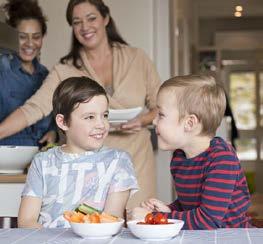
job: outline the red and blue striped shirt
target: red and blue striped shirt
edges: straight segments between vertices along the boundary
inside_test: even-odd
[[[221,138],[216,137],[211,140],[209,148],[204,152],[193,158],[187,159],[182,149],[174,152],[170,167],[171,172],[175,185],[178,197],[176,201],[169,205],[172,211],[168,214],[168,218],[174,218],[184,220],[184,229],[205,229],[228,228],[230,227],[235,228],[250,227],[250,218],[246,215],[250,204],[250,196],[245,177],[238,158],[232,146],[228,144]]]

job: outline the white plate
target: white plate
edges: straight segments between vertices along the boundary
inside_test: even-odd
[[[18,174],[23,172],[26,167],[31,161],[33,157],[38,151],[38,147],[34,146],[0,146],[0,173],[13,174]]]
[[[131,232],[137,237],[143,240],[148,241],[159,241],[168,240],[174,237],[179,234],[179,232],[183,226],[184,225],[184,221],[175,219],[168,219],[168,223],[169,222],[173,224],[152,225],[148,224],[136,224],[145,220],[138,220],[128,221],[127,225]]]
[[[112,123],[124,123],[136,117],[136,116],[142,112],[142,107],[135,107],[137,108],[123,109],[109,109],[109,122]]]
[[[110,238],[114,235],[118,233],[121,229],[125,220],[121,219],[117,222],[107,223],[78,223],[70,222],[71,227],[74,233],[84,238],[93,239],[103,239]]]
[[[118,124],[125,123],[129,120],[110,120],[109,122],[113,124]]]

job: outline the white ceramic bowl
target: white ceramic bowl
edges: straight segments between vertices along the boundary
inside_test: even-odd
[[[74,233],[84,238],[97,239],[103,239],[110,238],[114,235],[118,233],[121,229],[125,220],[121,219],[117,222],[107,223],[78,223],[70,222],[71,227]]]
[[[26,167],[32,160],[33,156],[38,152],[38,147],[36,146],[0,146],[0,173],[8,173],[13,174],[22,173]]]
[[[145,220],[136,220],[128,221],[127,225],[131,232],[137,237],[143,240],[148,241],[159,241],[168,240],[176,236],[184,225],[184,221],[180,220],[172,219],[168,219],[168,223],[169,222],[173,224],[152,225],[148,224],[136,224]]]

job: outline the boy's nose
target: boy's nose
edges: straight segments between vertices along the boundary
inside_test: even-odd
[[[101,119],[98,119],[96,124],[97,128],[105,128],[105,122],[106,124],[105,120]]]

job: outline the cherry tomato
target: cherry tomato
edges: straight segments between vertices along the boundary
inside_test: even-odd
[[[152,213],[148,213],[145,217],[145,223],[148,224],[154,224],[154,217]]]
[[[165,218],[164,217],[162,213],[157,213],[154,217],[154,224],[160,224],[161,223],[161,219]]]
[[[165,215],[161,213],[157,213],[154,218],[155,225],[156,224],[168,224],[168,220],[166,216]]]
[[[168,224],[168,219],[164,216],[162,216],[164,217],[159,220],[159,224]]]

